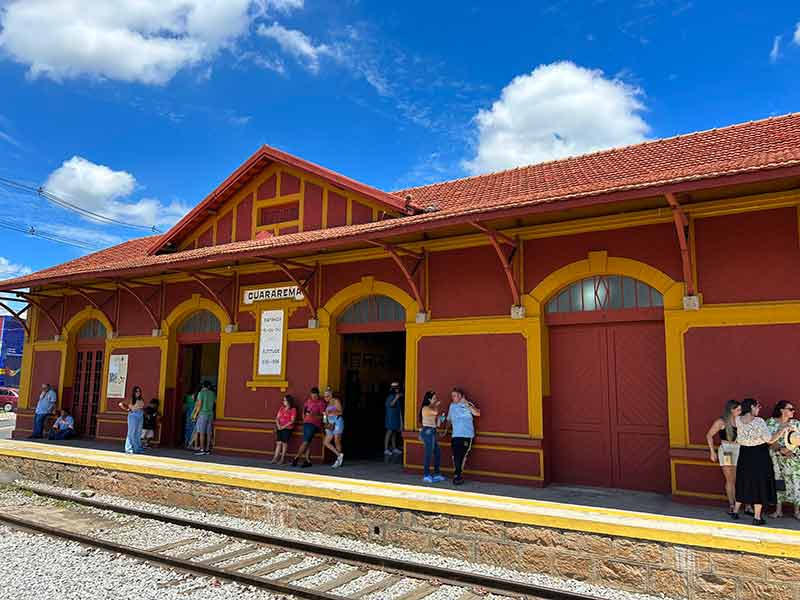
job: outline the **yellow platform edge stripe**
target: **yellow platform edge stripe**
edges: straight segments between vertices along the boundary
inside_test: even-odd
[[[404,484],[394,484],[310,474],[290,474],[299,482],[290,484],[246,478],[245,474],[266,470],[253,467],[241,467],[161,457],[146,456],[153,466],[133,465],[116,459],[118,453],[99,450],[58,447],[60,454],[54,455],[50,445],[47,452],[28,447],[40,445],[2,441],[0,445],[0,457],[4,456],[125,472],[149,476],[208,483],[257,490],[462,517],[499,521],[514,524],[548,527],[573,531],[630,538],[718,550],[730,550],[775,557],[800,558],[800,532],[767,528],[681,517],[663,516],[616,509],[598,508],[448,490],[420,488]],[[575,514],[573,518],[539,514],[503,508],[487,508],[463,505],[452,501],[460,496],[467,496],[500,505],[513,504],[552,509]],[[725,531],[741,535],[743,528],[749,533],[780,534],[787,542],[778,542],[762,539],[744,539],[726,536]],[[718,534],[689,533],[657,526],[655,524],[712,527]],[[625,517],[653,521],[653,527],[627,525],[599,520],[603,517]],[[380,494],[381,490],[422,492],[431,497],[424,500],[412,498],[390,497]],[[359,492],[315,486],[322,482],[330,484],[344,483],[362,488]],[[208,473],[180,470],[183,466],[210,469],[220,473]]]

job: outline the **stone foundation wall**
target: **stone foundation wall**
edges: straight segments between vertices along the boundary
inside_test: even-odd
[[[763,557],[745,553],[696,548],[625,538],[486,520],[457,517],[305,497],[84,467],[63,465],[27,459],[0,457],[0,469],[15,472],[25,479],[78,489],[90,488],[98,492],[167,505],[189,508],[258,520],[308,531],[320,532],[516,569],[589,582],[613,588],[694,600],[800,600],[800,560]]]

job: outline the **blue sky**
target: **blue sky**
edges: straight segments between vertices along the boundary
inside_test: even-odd
[[[390,190],[799,110],[800,10],[796,2],[709,2],[676,0],[507,2],[415,2],[284,0],[116,0],[0,0],[0,177],[41,186],[76,205],[114,219],[165,229],[209,192],[264,142],[378,187]],[[29,193],[12,192],[0,185],[0,224],[34,228],[92,246],[106,246],[142,233],[112,224],[98,224]],[[0,228],[0,279],[72,259],[88,251]]]

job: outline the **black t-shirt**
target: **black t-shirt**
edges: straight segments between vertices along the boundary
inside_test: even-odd
[[[151,406],[147,406],[144,410],[143,423],[143,429],[151,430],[155,430],[156,426],[156,422],[158,413],[156,408]]]

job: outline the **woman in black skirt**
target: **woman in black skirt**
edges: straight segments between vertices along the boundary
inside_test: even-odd
[[[755,399],[747,398],[741,404],[741,415],[736,418],[737,437],[740,447],[736,476],[736,503],[730,516],[735,519],[739,519],[739,510],[743,503],[753,505],[754,513],[753,525],[763,525],[767,522],[761,517],[764,505],[774,504],[777,500],[773,467],[768,447],[782,436],[788,424],[781,427],[775,434],[771,434],[764,420],[758,416],[761,406]]]

